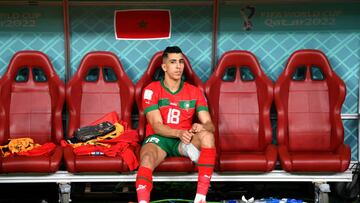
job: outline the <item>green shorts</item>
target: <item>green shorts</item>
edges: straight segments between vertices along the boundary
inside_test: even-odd
[[[162,136],[155,134],[149,136],[144,140],[143,145],[144,145],[148,143],[152,143],[157,145],[163,150],[166,152],[168,157],[179,156],[181,156],[178,149],[180,143],[180,139],[176,138],[170,138]]]

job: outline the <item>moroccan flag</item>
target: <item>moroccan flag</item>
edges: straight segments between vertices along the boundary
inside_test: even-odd
[[[170,10],[151,10],[147,9],[141,10],[135,9],[137,10],[121,10],[115,11],[115,24],[115,33],[116,39],[136,40],[153,39],[165,39],[170,38],[171,32],[171,21]]]

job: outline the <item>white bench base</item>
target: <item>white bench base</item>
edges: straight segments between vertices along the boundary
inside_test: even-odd
[[[71,183],[80,182],[135,182],[136,178],[136,172],[122,173],[81,173],[73,174],[66,171],[59,171],[52,174],[28,173],[22,173],[0,174],[0,183],[57,183],[59,186],[59,202],[64,203],[69,203],[70,201]],[[268,173],[248,173],[244,172],[238,173],[219,173],[215,172],[212,177],[211,181],[226,182],[310,182],[314,183],[316,193],[317,193],[315,202],[327,202],[320,199],[328,195],[319,189],[320,184],[325,184],[329,182],[352,182],[352,171],[348,170],[342,173],[288,173],[282,170],[275,170]],[[154,173],[153,178],[153,182],[196,182],[198,174],[196,173],[172,173]]]

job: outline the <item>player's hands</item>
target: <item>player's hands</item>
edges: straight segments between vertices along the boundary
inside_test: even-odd
[[[190,144],[192,138],[194,134],[192,132],[185,130],[179,130],[178,135],[179,139],[185,144]]]
[[[203,130],[205,130],[202,124],[196,123],[195,122],[192,126],[192,128],[190,130],[191,133],[197,133]]]

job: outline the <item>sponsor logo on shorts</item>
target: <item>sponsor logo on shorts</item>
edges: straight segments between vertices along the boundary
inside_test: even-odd
[[[152,138],[147,139],[146,143],[158,143],[161,141],[159,139],[155,137],[150,137]]]

